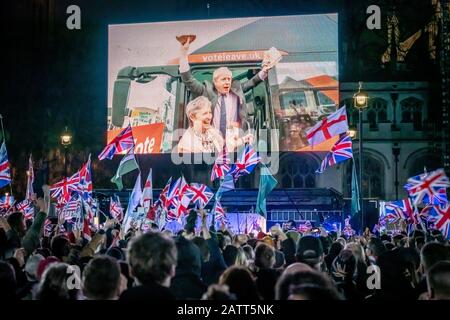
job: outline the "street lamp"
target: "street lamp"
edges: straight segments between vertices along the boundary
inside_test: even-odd
[[[359,196],[361,215],[361,233],[365,232],[364,231],[363,194],[362,178],[363,174],[363,138],[362,117],[362,113],[364,109],[368,107],[368,96],[366,92],[362,91],[362,83],[360,80],[359,85],[358,92],[353,95],[354,103],[354,107],[358,109],[359,113],[359,117],[358,121],[359,131]]]
[[[68,129],[66,125],[65,130],[60,136],[61,144],[64,148],[64,174],[67,178],[67,150],[68,146],[70,146],[72,142],[72,136]]]
[[[348,128],[350,129],[347,131],[348,136],[352,139],[356,139],[355,138],[357,134],[357,133],[356,129],[352,128]]]

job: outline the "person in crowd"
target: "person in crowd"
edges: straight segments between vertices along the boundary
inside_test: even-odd
[[[178,254],[176,270],[175,275],[171,282],[170,288],[176,298],[184,300],[189,299],[200,299],[207,290],[207,285],[202,281],[201,274],[202,259],[200,250],[189,238],[185,233],[176,237],[175,241]]]
[[[370,264],[375,264],[376,266],[378,258],[385,252],[386,252],[386,248],[380,238],[372,237],[369,241],[366,250],[366,254]]]
[[[317,270],[322,270],[322,264],[324,260],[324,254],[323,250],[322,243],[318,238],[313,236],[308,235],[301,238],[298,244],[296,253],[296,257],[298,262],[302,262]]]
[[[432,266],[428,271],[427,281],[429,300],[450,300],[450,261],[440,261]]]
[[[90,300],[114,300],[118,299],[121,293],[126,290],[127,279],[121,274],[119,263],[114,258],[107,256],[101,255],[94,258],[88,263],[83,272],[83,293],[86,298]]]
[[[337,288],[347,300],[362,300],[362,296],[360,294],[357,289],[355,280],[356,276],[357,264],[356,259],[351,250],[346,249],[341,251],[337,257],[333,261],[330,271],[332,279],[334,280]]]
[[[232,266],[225,270],[221,276],[219,282],[220,285],[226,285],[229,289],[230,293],[235,295],[236,299],[240,301],[242,300],[247,301],[254,301],[259,300],[259,298],[256,287],[255,282],[250,272],[247,268],[240,266]]]
[[[280,275],[280,271],[274,268],[275,262],[276,264],[275,249],[267,244],[261,242],[256,246],[255,255],[255,268],[256,286],[260,297],[265,300],[273,300],[275,295],[274,289],[277,280]]]
[[[305,285],[314,285],[323,288],[334,288],[333,282],[323,273],[319,271],[313,269],[305,264],[300,265],[302,266],[296,266],[295,269],[287,270],[281,275],[276,284],[275,289],[275,300],[287,300],[291,293],[291,288],[296,286]]]
[[[17,284],[14,269],[10,264],[4,261],[0,261],[0,297],[1,301],[18,300],[19,298],[16,292],[17,288]]]
[[[129,288],[122,293],[119,300],[174,300],[175,296],[170,289],[171,280],[175,275],[175,271],[177,263],[177,247],[172,239],[155,232],[149,232],[132,239],[129,246],[127,259],[130,267],[130,271],[136,282],[136,286]]]
[[[341,243],[336,241],[334,242],[333,242],[330,248],[329,253],[325,256],[324,261],[326,265],[327,269],[327,270],[331,270],[331,266],[334,260],[339,254],[343,249],[343,247]]]
[[[79,288],[81,284],[81,280],[75,269],[66,263],[58,262],[49,266],[47,270],[45,271],[39,284],[35,299],[38,300],[52,301],[59,300],[77,300],[81,298]]]

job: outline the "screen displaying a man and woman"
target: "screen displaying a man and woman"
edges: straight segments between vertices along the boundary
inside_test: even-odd
[[[337,14],[286,16],[131,24],[109,25],[108,76],[108,142],[124,128],[131,124],[137,154],[178,152],[185,153],[207,153],[221,151],[225,145],[228,151],[233,151],[246,143],[259,144],[262,140],[271,151],[324,151],[330,148],[329,142],[309,147],[305,131],[317,122],[337,109],[339,99],[338,68],[338,43]]]

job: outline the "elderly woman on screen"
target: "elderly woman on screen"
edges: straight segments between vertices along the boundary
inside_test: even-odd
[[[200,96],[189,102],[186,108],[186,114],[189,120],[189,127],[183,135],[178,144],[178,152],[183,153],[214,153],[222,150],[224,142],[224,140],[219,130],[216,129],[211,125],[212,119],[211,103],[207,97]],[[229,137],[227,135],[227,150],[232,151],[237,147],[245,143],[251,143],[253,138],[252,134],[249,134],[242,138],[238,138],[237,136]]]

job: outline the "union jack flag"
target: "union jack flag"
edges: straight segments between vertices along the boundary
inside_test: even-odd
[[[167,208],[167,203],[168,205],[167,198],[167,194],[172,182],[172,177],[170,177],[165,186],[161,192],[158,200],[163,207],[166,208]]]
[[[215,216],[215,220],[218,221],[223,224],[227,223],[227,218],[224,210],[222,206],[218,200],[216,200],[215,203],[214,210]]]
[[[113,218],[118,220],[120,223],[123,219],[123,214],[124,216],[122,205],[121,207],[120,199],[116,196],[112,197],[110,197],[110,205],[109,210],[110,214]]]
[[[316,173],[323,173],[326,168],[351,158],[353,158],[352,149],[352,142],[350,136],[347,134],[343,134],[340,138],[332,148],[331,150],[325,157],[322,161],[320,168],[316,170]]]
[[[0,148],[0,188],[1,188],[11,183],[11,179],[10,170],[7,152],[5,143],[4,140]]]
[[[172,205],[178,200],[180,192],[181,180],[181,178],[179,178],[173,183],[172,183],[167,191],[166,196],[166,200],[165,207],[168,208]]]
[[[25,198],[31,200],[34,193],[33,185],[34,179],[34,174],[32,158],[31,154],[30,153],[29,161],[29,165],[27,173],[27,185],[26,194]]]
[[[446,191],[446,188],[442,187],[444,188],[438,188],[437,190],[437,194],[433,194],[431,197],[431,200],[430,197],[427,195],[425,195],[423,199],[423,203],[428,204],[432,204],[436,205],[440,204],[444,204],[448,202]]]
[[[106,158],[110,160],[114,157],[115,154],[122,153],[127,151],[134,147],[134,141],[131,126],[129,125],[125,129],[114,138],[103,150],[98,156],[98,160],[102,160]]]
[[[445,237],[446,239],[450,239],[450,204],[446,203],[448,204],[437,206],[433,206],[435,216],[435,220],[434,225],[436,229],[440,230]]]
[[[78,171],[77,173],[68,178],[65,178],[50,187],[50,193],[51,197],[56,198],[63,198],[66,202],[69,201],[72,192],[79,192],[79,188],[80,176]]]
[[[256,166],[260,162],[260,158],[257,153],[252,146],[249,144],[246,146],[242,155],[232,167],[229,172],[234,178],[235,181],[241,176],[251,173]]]
[[[309,220],[302,224],[299,224],[299,225],[297,229],[299,232],[304,233],[309,232],[312,228],[311,222]]]
[[[407,199],[401,200],[396,201],[386,202],[384,206],[384,212],[381,212],[380,219],[381,220],[391,223],[397,222],[400,219],[405,219],[409,222],[417,222],[415,216],[411,201],[408,197]]]
[[[195,183],[191,183],[191,185],[189,189],[186,193],[187,195],[191,197],[191,202],[199,208],[204,208],[208,203],[213,196],[214,194],[206,185]]]
[[[213,166],[211,174],[211,181],[213,181],[217,179],[218,178],[223,178],[230,170],[230,161],[225,145],[223,149],[221,152],[220,152]]]
[[[45,237],[49,237],[51,234],[54,228],[55,224],[53,224],[49,218],[47,218],[44,223],[44,235]]]
[[[61,209],[59,214],[67,221],[73,220],[72,219],[80,216],[80,211],[81,207],[80,200],[78,194],[74,194],[67,203],[65,203],[63,207]]]
[[[25,220],[28,220],[33,219],[34,215],[34,206],[33,206],[31,201],[27,199],[24,200],[16,204],[16,210],[21,212],[25,214],[24,215]]]
[[[84,200],[90,203],[92,202],[92,194],[93,188],[91,172],[91,155],[89,155],[88,161],[83,165],[79,172],[80,181],[79,182],[79,187],[78,187],[83,200]]]
[[[408,193],[413,199],[415,205],[417,205],[421,202],[435,204],[443,204],[447,202],[447,200],[445,192],[445,188],[450,186],[449,180],[445,173],[443,169],[438,169],[438,170],[412,177],[407,180],[407,184],[404,186]]]
[[[422,209],[418,216],[419,216],[419,218],[429,223],[433,223],[435,222],[437,218],[436,219],[437,214],[436,209],[435,210],[436,205],[428,205]]]
[[[1,198],[0,199],[0,208],[4,209],[8,209],[12,207],[15,201],[13,196],[9,195],[10,194],[6,194]]]

